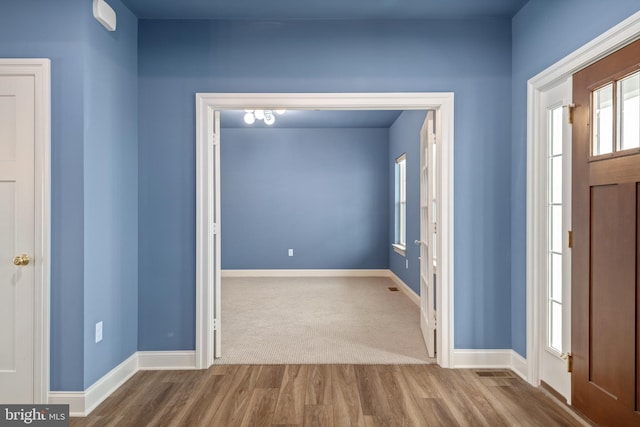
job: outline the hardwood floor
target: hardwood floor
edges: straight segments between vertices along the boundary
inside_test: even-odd
[[[447,370],[435,365],[217,365],[206,371],[140,371],[85,418],[72,418],[70,426],[275,426],[325,426],[336,427],[359,426],[566,426],[581,426],[580,422],[540,390],[532,387],[508,371],[468,370]]]

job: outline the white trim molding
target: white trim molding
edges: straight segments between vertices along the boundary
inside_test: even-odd
[[[48,403],[57,405],[60,404],[69,405],[69,413],[70,417],[83,417],[89,415],[85,410],[85,403],[86,399],[85,392],[62,392],[56,391],[54,392],[49,392]]]
[[[222,277],[245,277],[249,278],[272,277],[389,277],[389,270],[381,269],[377,270],[355,269],[317,269],[313,270],[299,269],[291,269],[281,270],[270,269],[266,270],[222,270]]]
[[[212,339],[218,343],[220,328],[214,307],[220,306],[215,294],[219,292],[220,262],[220,252],[219,247],[212,253],[209,236],[215,235],[221,228],[219,212],[219,191],[212,191],[219,186],[220,170],[210,171],[211,158],[218,159],[219,147],[222,142],[217,138],[215,116],[221,110],[239,110],[260,108],[306,110],[439,110],[441,114],[442,149],[441,154],[441,212],[440,233],[442,249],[440,260],[440,283],[437,303],[440,308],[437,313],[437,363],[446,368],[450,366],[450,354],[453,346],[454,232],[454,94],[450,92],[432,93],[196,93],[196,104],[196,365],[200,368],[207,368],[213,364],[214,353],[218,354],[219,349],[212,344]],[[216,319],[216,331],[210,319]]]
[[[137,372],[138,369],[137,354],[136,352],[102,377],[87,389],[84,391],[84,410],[85,414],[89,414],[93,410]]]
[[[538,214],[540,202],[539,191],[541,176],[541,161],[536,154],[536,147],[544,141],[544,136],[540,132],[540,126],[544,118],[540,116],[541,97],[543,92],[565,81],[575,73],[640,38],[640,12],[638,12],[532,78],[528,81],[527,114],[527,217],[526,233],[527,239],[526,284],[527,318],[527,358],[528,364],[527,381],[537,387],[540,382],[540,315],[541,305],[539,288],[541,284],[536,267],[536,260],[539,249],[535,236],[539,231],[537,225],[540,219]]]
[[[133,353],[131,356],[110,371],[83,392],[50,392],[48,400],[49,404],[69,404],[70,416],[75,417],[83,417],[87,415],[137,372],[138,367],[137,362],[137,353]]]
[[[34,153],[34,185],[35,242],[34,251],[34,321],[34,364],[33,403],[47,403],[49,387],[50,331],[50,184],[51,108],[51,67],[49,59],[0,59],[0,75],[21,75],[33,77],[35,86]]]
[[[69,404],[71,417],[83,417],[88,415],[128,380],[139,371],[144,370],[184,370],[195,369],[195,351],[140,351],[134,353],[125,360],[102,377],[84,391],[78,392],[60,392],[54,391],[48,393],[48,404]]]
[[[527,362],[524,358],[514,351],[510,349],[480,350],[469,349],[454,349],[452,356],[452,368],[463,369],[508,369],[512,371],[526,381],[527,367]]]
[[[398,285],[405,295],[420,308],[421,302],[420,296],[392,271],[388,270],[388,277],[397,285]]]
[[[138,370],[189,370],[196,369],[195,351],[191,350],[192,351],[140,351],[137,353],[138,357]]]

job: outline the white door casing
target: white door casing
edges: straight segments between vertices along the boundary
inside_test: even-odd
[[[567,56],[532,78],[528,82],[527,107],[527,258],[526,266],[527,358],[528,373],[527,380],[537,387],[540,383],[540,359],[541,351],[540,347],[542,330],[540,317],[544,316],[539,286],[545,282],[541,277],[544,272],[539,271],[540,257],[544,248],[540,233],[540,205],[547,203],[544,199],[545,174],[543,153],[538,149],[546,140],[541,125],[544,121],[544,111],[541,107],[543,93],[561,84],[577,72],[636,40],[640,37],[640,11],[620,23]]]
[[[415,242],[420,246],[420,293],[421,329],[427,349],[428,357],[435,357],[437,352],[436,343],[436,311],[434,306],[435,300],[435,290],[437,269],[436,256],[438,252],[436,235],[437,225],[436,220],[438,216],[436,208],[437,192],[437,150],[437,120],[439,116],[437,111],[432,110],[427,113],[421,132],[420,155],[420,240]]]
[[[49,172],[50,63],[45,59],[0,59],[0,343],[0,403],[46,403],[48,398],[49,380]],[[29,257],[28,264],[14,265],[14,258],[23,254]]]
[[[215,130],[215,112],[222,110],[239,110],[260,108],[302,110],[435,110],[441,112],[442,148],[440,158],[441,162],[440,203],[442,215],[439,227],[440,242],[438,306],[437,317],[437,362],[443,367],[449,367],[453,344],[453,285],[454,281],[453,236],[453,207],[454,93],[256,93],[197,93],[196,98],[196,366],[202,370],[214,364],[214,358],[219,356],[210,341],[219,341],[221,322],[218,309],[220,302],[220,253],[219,240],[214,254],[208,243],[213,227],[210,217],[218,218],[215,229],[220,231],[220,193],[219,188],[220,168],[215,168],[213,182],[208,178],[211,150],[219,150],[219,146],[208,142],[214,140]],[[210,265],[215,262],[215,269]]]
[[[545,241],[540,246],[541,253],[537,259],[539,263],[537,270],[541,273],[539,290],[540,311],[539,322],[539,343],[540,379],[550,386],[571,403],[571,376],[567,370],[567,363],[561,355],[571,353],[571,253],[567,243],[568,231],[571,227],[571,126],[568,122],[572,97],[572,78],[569,79],[541,93],[540,132],[544,139],[538,148],[542,159],[548,159],[540,166],[546,170],[544,174],[546,185],[539,190],[547,195],[540,195],[548,202],[539,204],[540,239]],[[562,347],[559,351],[549,346],[552,326],[550,320],[550,311],[549,302],[551,281],[553,277],[550,257],[551,239],[553,224],[549,210],[552,182],[554,172],[550,165],[553,153],[550,147],[554,138],[561,138],[562,152],[556,151],[555,159],[562,164],[562,200],[555,199],[556,208],[561,206],[562,212],[561,224],[562,292],[561,302],[562,312]],[[561,113],[562,134],[553,134],[553,126],[552,110]]]

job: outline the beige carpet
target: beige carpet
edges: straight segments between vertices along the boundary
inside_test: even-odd
[[[388,288],[395,286],[391,280],[384,278],[223,278],[222,285],[222,358],[216,360],[216,364],[414,364],[435,363],[427,355],[419,324],[419,308],[402,292],[390,292]]]

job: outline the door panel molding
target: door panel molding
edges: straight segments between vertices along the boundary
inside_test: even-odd
[[[544,92],[568,79],[576,72],[592,64],[600,59],[640,38],[640,12],[638,12],[575,51],[532,78],[528,81],[527,110],[527,212],[526,230],[527,242],[526,268],[527,346],[528,382],[537,387],[540,383],[539,359],[540,327],[540,312],[541,302],[539,296],[540,277],[536,269],[537,257],[541,250],[539,240],[535,237],[538,231],[540,203],[545,203],[540,198],[544,160],[540,158],[538,147],[544,140],[545,136],[540,130],[544,119],[541,115],[542,96]]]
[[[25,76],[33,76],[35,89],[34,150],[35,192],[34,190],[35,240],[33,263],[35,272],[34,295],[34,373],[33,404],[48,404],[50,370],[49,365],[50,353],[49,349],[50,321],[50,189],[51,95],[50,83],[51,69],[49,59],[0,59],[0,75]]]

